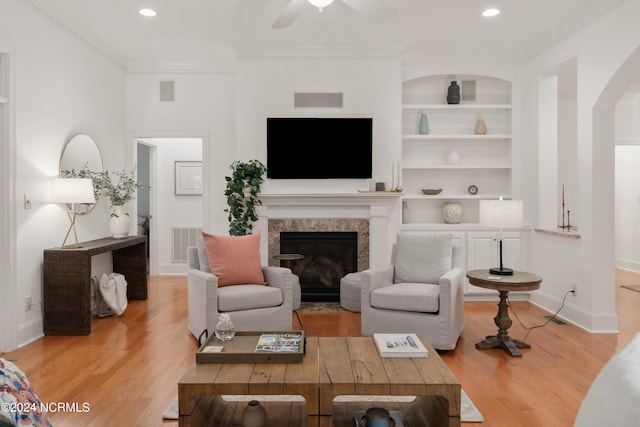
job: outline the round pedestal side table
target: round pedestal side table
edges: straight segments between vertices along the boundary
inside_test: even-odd
[[[529,291],[538,289],[542,280],[541,277],[535,274],[526,272],[514,271],[512,275],[491,275],[488,269],[470,270],[466,275],[472,285],[488,289],[498,290],[500,299],[498,306],[498,312],[494,320],[499,332],[496,335],[488,336],[480,342],[476,343],[476,348],[481,350],[495,348],[502,348],[514,357],[521,357],[522,355],[520,348],[530,348],[531,346],[523,341],[512,338],[508,335],[508,329],[512,326],[512,321],[509,317],[508,312],[508,304],[507,300],[509,291]]]
[[[304,255],[300,254],[290,253],[281,253],[283,254],[278,254],[273,256],[274,259],[285,262],[286,263],[286,267],[291,269],[291,265],[292,261],[299,260],[304,258]]]

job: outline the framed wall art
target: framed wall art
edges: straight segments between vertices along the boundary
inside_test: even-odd
[[[203,182],[202,169],[202,161],[175,161],[175,195],[202,195]]]

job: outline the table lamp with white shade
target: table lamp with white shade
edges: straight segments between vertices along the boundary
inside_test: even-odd
[[[490,274],[499,275],[513,275],[513,269],[503,267],[503,236],[502,232],[503,228],[520,228],[523,224],[523,204],[522,200],[504,200],[501,196],[499,200],[479,200],[479,223],[482,225],[499,229],[499,267],[489,269]]]
[[[52,183],[51,203],[62,203],[69,204],[70,208],[67,214],[70,221],[70,225],[62,244],[62,248],[67,249],[73,249],[82,247],[78,242],[77,234],[75,225],[77,213],[75,209],[75,204],[84,203],[95,203],[95,199],[92,179],[86,178],[55,178]],[[76,243],[65,245],[72,229]]]

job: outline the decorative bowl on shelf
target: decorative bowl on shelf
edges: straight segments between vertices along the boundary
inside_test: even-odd
[[[436,195],[442,192],[442,190],[441,188],[433,187],[428,187],[420,189],[422,192],[427,195]]]

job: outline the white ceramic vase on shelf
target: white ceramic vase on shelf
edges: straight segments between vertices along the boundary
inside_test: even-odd
[[[255,400],[250,400],[245,408],[241,417],[241,423],[243,427],[262,427],[266,425],[267,417],[267,413],[265,408],[261,405],[259,401]]]
[[[447,155],[445,159],[446,164],[449,165],[456,165],[461,163],[461,159],[459,155],[456,151],[450,151]]]
[[[443,213],[443,218],[446,224],[458,224],[462,221],[462,217],[463,211],[461,204],[458,202],[445,202],[442,213]]]
[[[130,229],[130,216],[125,210],[124,206],[120,205],[121,206],[113,206],[112,212],[110,216],[110,230],[113,238],[119,239],[120,238],[125,238],[129,235]]]

